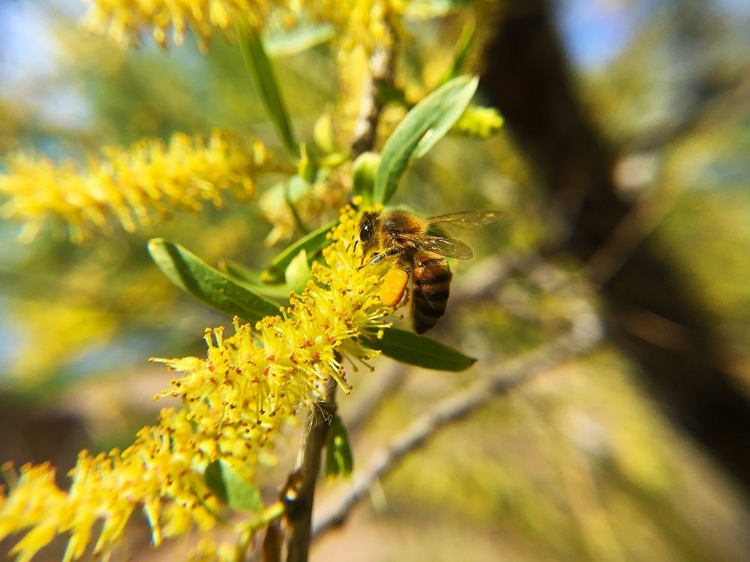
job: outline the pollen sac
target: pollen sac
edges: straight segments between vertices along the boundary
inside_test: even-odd
[[[380,298],[382,303],[387,306],[394,307],[401,301],[406,290],[409,276],[407,272],[401,269],[393,268],[387,272],[384,278],[382,286],[380,290]]]

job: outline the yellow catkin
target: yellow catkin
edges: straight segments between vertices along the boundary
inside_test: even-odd
[[[221,327],[206,332],[208,350],[205,358],[157,359],[179,375],[162,394],[180,398],[182,407],[164,409],[156,425],[141,429],[131,447],[93,456],[83,451],[70,475],[73,484],[67,492],[55,485],[54,469],[48,465],[21,467],[19,480],[5,496],[0,493],[0,540],[13,533],[27,531],[12,551],[26,561],[58,534],[70,534],[65,561],[81,559],[89,544],[96,539],[94,551],[106,557],[121,542],[124,527],[134,510],[143,510],[150,524],[154,544],[197,528],[203,534],[216,525],[220,502],[207,486],[203,473],[209,463],[220,459],[251,484],[258,466],[273,460],[275,441],[281,427],[292,422],[299,409],[314,407],[331,378],[349,393],[343,359],[365,362],[379,353],[363,346],[361,336],[373,338],[390,324],[379,298],[381,267],[359,268],[363,256],[355,243],[357,224],[355,212],[347,207],[333,233],[333,243],[324,250],[324,261],[314,264],[307,288],[276,316],[267,317],[252,326],[234,321],[234,333],[227,335]],[[98,523],[102,525],[97,538],[93,535]]]
[[[6,173],[0,174],[0,192],[6,200],[0,208],[0,216],[24,223],[23,238],[30,240],[49,222],[65,226],[72,241],[81,242],[98,230],[110,231],[116,223],[129,232],[179,211],[197,212],[206,205],[221,206],[227,193],[241,200],[254,193],[256,174],[272,166],[272,156],[259,141],[228,132],[214,131],[209,137],[175,134],[168,143],[158,140],[144,140],[127,149],[112,147],[102,149],[100,156],[90,157],[86,167],[76,166],[70,161],[57,163],[47,158],[19,152],[5,158]]]
[[[344,2],[331,0],[159,0],[87,0],[90,6],[84,21],[85,25],[91,29],[106,34],[119,45],[128,46],[141,44],[141,32],[148,30],[157,43],[166,47],[170,36],[175,45],[182,44],[187,31],[193,33],[203,51],[207,49],[215,33],[230,34],[234,23],[247,22],[260,30],[273,18],[275,22],[283,22],[285,27],[292,28],[303,17],[310,21],[330,23],[336,28],[337,45],[348,50],[356,46],[362,46],[369,51],[374,45],[391,42],[391,27],[398,24],[410,4],[405,0],[353,0]]]

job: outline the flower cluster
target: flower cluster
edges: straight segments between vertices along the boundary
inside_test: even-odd
[[[479,138],[487,138],[496,133],[503,124],[503,118],[495,108],[489,107],[482,107],[474,105],[469,105],[453,127],[453,131]]]
[[[343,2],[328,0],[89,0],[91,6],[86,18],[86,23],[89,28],[106,33],[117,43],[126,46],[140,43],[140,31],[149,27],[156,42],[163,46],[167,44],[167,34],[171,29],[174,43],[181,44],[188,29],[194,34],[202,49],[206,49],[215,31],[227,34],[234,23],[247,22],[257,29],[264,29],[273,15],[275,21],[282,20],[287,27],[292,27],[299,21],[298,17],[301,13],[312,21],[331,23],[339,32],[335,35],[342,39],[343,48],[348,49],[356,45],[362,45],[369,49],[374,44],[390,41],[387,21],[404,14],[409,4],[404,0],[354,0]]]
[[[281,315],[264,319],[252,326],[234,321],[235,333],[225,338],[221,328],[206,331],[207,358],[157,359],[181,374],[162,395],[171,395],[182,399],[182,409],[163,409],[157,425],[142,429],[131,447],[96,456],[83,452],[71,473],[72,485],[66,493],[55,486],[53,469],[47,465],[22,467],[18,481],[5,497],[0,496],[0,540],[11,533],[30,529],[13,549],[21,561],[29,560],[58,533],[70,533],[65,560],[79,560],[92,540],[93,526],[101,520],[103,525],[93,550],[106,555],[121,541],[125,524],[136,507],[144,510],[152,529],[154,543],[158,545],[163,538],[182,534],[195,527],[205,531],[216,525],[221,505],[203,476],[208,464],[220,460],[250,483],[258,466],[273,461],[274,439],[282,426],[291,422],[299,410],[312,406],[322,395],[328,381],[333,379],[348,393],[343,359],[364,362],[378,354],[361,343],[389,325],[386,312],[377,295],[381,277],[371,268],[357,269],[362,259],[355,246],[356,222],[355,212],[347,208],[333,234],[335,242],[324,251],[324,262],[313,266],[311,280],[301,295],[293,296],[290,307],[281,309]]]
[[[202,49],[205,50],[215,30],[225,31],[241,17],[257,26],[266,19],[272,8],[283,3],[264,0],[88,0],[91,5],[85,21],[89,28],[107,33],[116,43],[127,46],[140,44],[140,30],[145,27],[151,28],[153,36],[158,44],[166,47],[168,30],[172,29],[173,41],[178,45],[183,43],[185,32],[189,29],[194,33]]]
[[[72,241],[80,241],[88,237],[94,229],[110,229],[114,218],[128,232],[135,230],[137,224],[149,224],[155,217],[164,217],[175,211],[199,211],[207,201],[217,206],[222,206],[224,192],[230,192],[240,200],[254,192],[256,172],[271,167],[272,156],[261,143],[236,134],[214,131],[209,138],[175,134],[167,144],[159,140],[143,140],[127,150],[114,147],[103,148],[101,157],[90,157],[85,171],[80,171],[73,162],[56,163],[46,158],[20,153],[10,155],[5,163],[7,172],[0,175],[0,194],[8,198],[0,208],[0,216],[24,222],[23,239],[30,240],[37,234],[49,217],[67,226]]]
[[[312,20],[331,22],[339,32],[340,46],[345,52],[361,45],[368,52],[372,50],[375,45],[390,45],[393,40],[393,27],[399,27],[399,22],[409,6],[409,2],[405,0],[353,0],[346,2],[341,2],[334,0],[302,0]]]

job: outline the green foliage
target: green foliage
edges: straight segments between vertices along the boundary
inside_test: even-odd
[[[148,249],[156,264],[173,283],[188,293],[202,300],[214,308],[231,316],[237,316],[248,322],[256,322],[264,317],[279,313],[277,305],[246,286],[238,283],[223,273],[207,264],[178,244],[171,243],[160,239],[154,239],[149,242]]]
[[[352,179],[352,191],[354,196],[361,196],[363,200],[363,206],[367,207],[372,205],[377,172],[380,162],[380,156],[371,152],[365,152],[358,157],[353,164]]]
[[[457,43],[452,64],[447,70],[441,82],[444,83],[458,76],[464,67],[474,41],[475,33],[475,26],[473,20],[465,25]]]
[[[385,355],[403,363],[429,369],[447,371],[462,371],[471,367],[477,361],[453,348],[432,339],[403,330],[391,328],[383,331],[382,338],[378,338],[373,335],[369,338],[361,338],[363,345],[380,351]]]
[[[296,293],[301,293],[310,278],[310,268],[306,252],[303,248],[294,259],[293,258],[285,272],[285,279],[287,287]]]
[[[290,153],[297,154],[298,150],[289,116],[281,94],[271,62],[266,53],[260,36],[246,24],[242,23],[238,25],[240,45],[246,65],[252,76],[266,108],[268,114],[274,123],[280,136]]]
[[[235,280],[243,284],[249,285],[253,291],[265,297],[281,303],[288,300],[290,289],[286,284],[275,284],[271,285],[263,282],[261,278],[263,271],[258,269],[247,266],[230,259],[223,259],[220,264],[220,269]]]
[[[351,475],[354,465],[353,457],[349,440],[348,434],[339,415],[335,415],[332,420],[328,433],[325,454],[325,473],[327,478],[332,479],[340,477],[347,477]]]
[[[298,256],[301,251],[305,251],[307,257],[311,259],[315,256],[324,248],[330,244],[330,239],[329,234],[336,223],[330,223],[310,233],[289,246],[275,258],[271,262],[262,273],[260,278],[263,282],[271,284],[283,283],[285,279],[287,269],[293,260]]]
[[[423,156],[447,133],[469,104],[478,86],[478,78],[467,76],[461,76],[446,83],[420,101],[399,124],[388,139],[383,147],[374,190],[374,199],[376,203],[386,204],[395,193],[400,179],[410,162]]]
[[[335,34],[335,28],[328,23],[311,21],[302,15],[298,15],[296,25],[292,28],[281,25],[263,30],[263,41],[266,52],[273,56],[287,56],[301,53],[331,40]]]
[[[204,474],[205,483],[217,497],[231,508],[236,510],[258,512],[265,506],[260,492],[257,487],[245,479],[228,464],[221,460],[217,460],[208,464]]]

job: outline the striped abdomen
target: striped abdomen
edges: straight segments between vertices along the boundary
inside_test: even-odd
[[[443,315],[445,311],[450,290],[450,284],[452,276],[450,269],[445,259],[429,253],[419,253],[415,256],[412,274],[413,278],[412,301],[412,321],[415,332],[421,334],[434,327]]]

